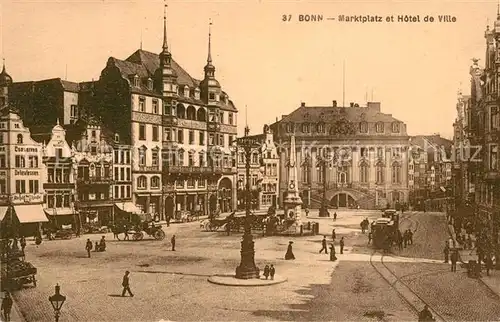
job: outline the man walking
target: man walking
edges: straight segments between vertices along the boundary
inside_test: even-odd
[[[12,298],[11,298],[9,293],[5,291],[5,295],[2,301],[1,307],[1,311],[3,311],[4,320],[5,322],[9,322],[10,320],[10,315],[13,303]]]
[[[343,254],[344,246],[344,237],[342,237],[339,243],[340,247],[340,254]]]
[[[456,266],[458,259],[458,252],[455,250],[454,250],[451,255],[451,270],[452,272],[456,272]]]
[[[334,243],[336,239],[336,233],[334,228],[332,231],[332,239]]]
[[[324,236],[322,242],[322,247],[319,252],[320,253],[322,253],[323,249],[325,252],[325,254],[328,254],[327,245],[326,236]]]
[[[175,247],[176,239],[174,234],[171,239],[172,252],[173,251],[175,251]]]
[[[91,241],[89,240],[91,239],[87,239],[87,240],[85,248],[87,252],[88,256],[89,259],[91,257],[90,253],[92,249],[93,246]]]
[[[126,293],[127,291],[132,298],[134,296],[131,291],[130,289],[129,280],[129,276],[130,272],[128,271],[126,271],[124,276],[123,277],[122,285],[123,287],[122,295],[120,296],[124,297]]]
[[[445,246],[443,251],[444,255],[444,263],[448,263],[449,261],[449,251],[450,251],[448,243],[445,243]]]

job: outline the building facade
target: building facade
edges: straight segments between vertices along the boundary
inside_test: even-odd
[[[277,147],[274,141],[273,133],[268,125],[264,125],[263,133],[255,136],[261,144],[260,151],[254,151],[251,157],[250,172],[250,185],[252,197],[252,208],[258,210],[266,210],[270,207],[278,205],[279,187],[279,156]],[[243,152],[239,152],[237,165],[238,169],[237,184],[237,209],[245,209],[246,167],[245,156]]]
[[[286,145],[290,142],[290,136],[294,134],[296,139],[299,186],[305,206],[319,209],[324,196],[329,207],[357,207],[371,209],[397,205],[408,201],[408,156],[409,138],[406,132],[406,124],[388,114],[382,113],[378,102],[368,102],[365,107],[352,103],[347,107],[339,107],[334,100],[332,106],[321,106],[309,107],[303,102],[300,107],[271,126],[276,140],[279,144]],[[286,147],[280,150],[280,206],[282,202],[287,180],[287,170],[286,165],[289,152]]]

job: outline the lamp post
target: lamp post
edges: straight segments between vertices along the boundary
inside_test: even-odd
[[[55,287],[55,294],[49,297],[49,301],[50,301],[54,310],[55,316],[55,321],[57,322],[59,321],[60,311],[66,299],[66,297],[60,294],[60,286],[57,284]]]
[[[322,183],[323,187],[322,196],[322,200],[321,205],[319,211],[319,217],[328,217],[328,208],[326,195],[327,191],[327,170],[328,162],[322,159],[318,161],[317,168],[318,170],[322,170]]]
[[[236,149],[240,149],[244,152],[245,160],[246,179],[245,196],[245,213],[246,215],[245,219],[243,239],[241,243],[241,259],[240,264],[236,269],[236,273],[235,277],[239,279],[251,279],[260,277],[260,270],[255,264],[255,260],[254,258],[255,254],[253,237],[251,233],[251,225],[250,220],[252,199],[250,181],[250,171],[251,157],[253,152],[261,147],[261,143],[257,138],[248,136],[250,128],[246,127],[244,137],[236,139]]]

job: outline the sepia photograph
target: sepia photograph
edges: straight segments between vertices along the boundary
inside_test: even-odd
[[[421,1],[370,0],[348,1],[288,0],[4,0],[0,2],[0,264],[0,322],[132,321],[500,321],[500,1],[425,0]]]

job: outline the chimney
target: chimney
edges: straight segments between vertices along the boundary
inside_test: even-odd
[[[305,102],[301,102],[301,107],[305,107],[306,105],[306,103]]]
[[[354,107],[354,102],[350,102],[350,107]]]
[[[367,106],[368,108],[373,110],[377,112],[380,112],[381,108],[380,107],[380,102],[367,102]]]
[[[337,107],[337,101],[335,100],[332,101],[332,106],[335,107]]]

